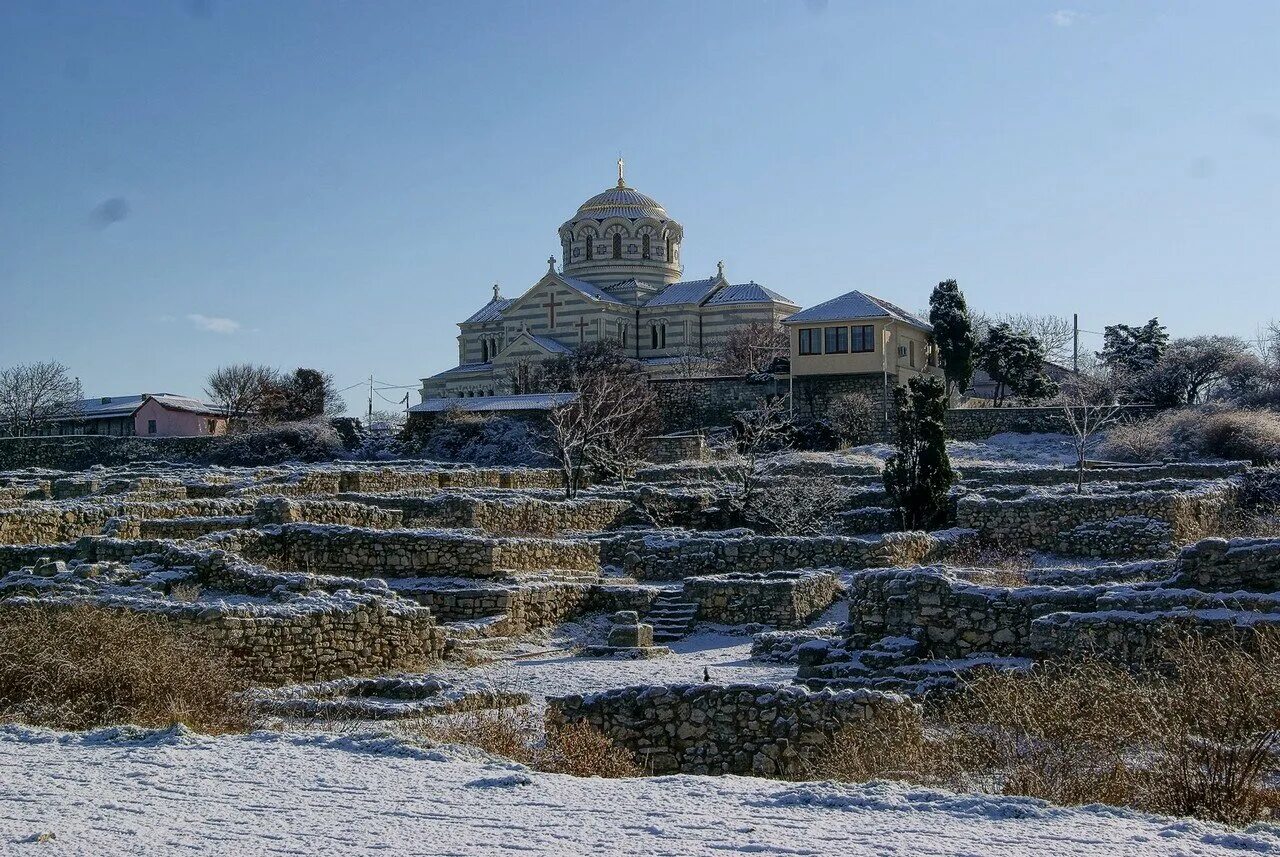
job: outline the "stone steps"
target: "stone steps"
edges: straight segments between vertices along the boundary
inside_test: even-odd
[[[696,622],[698,607],[697,603],[681,601],[678,593],[658,595],[644,621],[654,627],[654,639],[658,642],[668,642],[680,639],[691,633]]]

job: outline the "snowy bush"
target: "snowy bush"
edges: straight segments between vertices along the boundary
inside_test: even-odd
[[[1144,461],[1209,457],[1251,461],[1258,465],[1280,461],[1280,413],[1267,410],[1248,410],[1208,406],[1167,411],[1147,421],[1116,426],[1108,430],[1107,437],[1099,449],[1103,457],[1126,461]]]
[[[275,425],[241,434],[229,436],[210,449],[209,458],[212,463],[228,466],[255,466],[276,464],[286,461],[302,461],[306,462],[329,461],[342,457],[344,449],[341,439],[336,430],[325,420]]]
[[[511,465],[546,466],[551,462],[545,448],[545,441],[527,420],[497,417],[481,418],[465,416],[451,417],[447,416],[405,444],[405,451],[415,457],[480,465]]]

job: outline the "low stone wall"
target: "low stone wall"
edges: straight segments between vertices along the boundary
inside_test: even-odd
[[[948,437],[957,440],[981,440],[1004,432],[1027,433],[1072,433],[1062,407],[1018,407],[1014,408],[955,408],[946,410],[945,426]],[[1127,422],[1147,419],[1158,413],[1160,409],[1147,405],[1127,405],[1122,408],[1120,419]]]
[[[32,598],[16,597],[0,601],[0,622],[6,610],[19,608],[64,609],[76,604],[90,604],[111,609],[144,611],[172,623],[180,633],[198,636],[214,653],[225,656],[233,669],[254,683],[271,684],[323,680],[364,673],[419,669],[441,657],[445,638],[428,609],[375,596],[348,593],[342,596],[310,596],[283,604],[188,604],[160,600],[134,599]]]
[[[284,524],[301,522],[371,528],[391,529],[402,525],[402,514],[397,510],[389,510],[359,503],[334,500],[294,499],[283,497],[269,497],[258,500],[254,512],[254,521],[258,525]]]
[[[412,468],[356,469],[339,471],[339,492],[380,493],[418,489],[481,488],[524,489],[563,487],[559,471],[549,468],[484,468],[458,467],[454,468]]]
[[[1033,623],[1030,646],[1037,656],[1063,658],[1097,655],[1129,665],[1156,665],[1168,659],[1166,653],[1172,635],[1189,632],[1215,639],[1229,640],[1248,647],[1260,630],[1280,631],[1280,612],[1263,613],[1219,608],[1208,610],[1184,610],[1147,612],[1115,611],[1100,613],[1056,613],[1039,618]]]
[[[53,560],[70,560],[77,556],[77,547],[74,541],[62,544],[0,545],[0,575],[33,565],[42,557],[47,557]]]
[[[930,655],[940,658],[966,657],[977,652],[1021,656],[1031,653],[1032,620],[1059,611],[1096,611],[1099,598],[1111,588],[1105,585],[1072,587],[996,587],[963,583],[943,568],[896,568],[863,572],[854,576],[848,596],[850,632],[870,638],[905,637],[921,641]]]
[[[547,500],[521,496],[507,497],[475,496],[456,493],[442,493],[429,497],[372,495],[354,493],[340,495],[358,502],[397,510],[403,515],[405,526],[426,526],[452,528],[474,528],[497,534],[534,534],[549,535],[574,532],[596,532],[610,529],[623,523],[632,511],[632,504],[625,500],[588,498],[573,500]]]
[[[1185,547],[1179,555],[1174,576],[1169,582],[1170,586],[1208,591],[1231,592],[1242,590],[1257,592],[1280,592],[1280,538],[1257,539],[1243,538],[1231,539],[1209,538]]]
[[[529,538],[491,538],[450,531],[416,530],[378,530],[328,525],[287,524],[209,536],[209,544],[241,554],[249,561],[318,574],[391,577],[437,576],[502,577],[512,572],[553,570],[595,572],[599,571],[599,546],[589,541]]]
[[[1110,482],[1119,483],[1150,482],[1167,479],[1186,480],[1211,480],[1226,479],[1243,473],[1248,468],[1248,461],[1225,462],[1173,462],[1150,465],[1138,465],[1090,467],[1084,471],[1084,482],[1089,483]],[[1074,467],[969,467],[959,468],[958,478],[961,483],[970,487],[1003,486],[1054,486],[1076,484],[1077,472]]]
[[[683,685],[627,687],[586,696],[567,696],[548,699],[547,720],[549,724],[586,722],[620,746],[634,754],[638,763],[654,774],[731,774],[793,777],[805,771],[807,761],[823,751],[835,733],[880,719],[919,719],[919,710],[902,696],[868,691],[809,691],[803,688],[748,685],[687,684]]]
[[[648,612],[659,591],[655,588],[639,586],[609,586],[585,583],[543,581],[513,585],[487,586],[463,586],[444,588],[420,589],[406,594],[430,608],[440,622],[465,622],[501,617],[490,630],[499,636],[519,636],[544,628],[549,628],[587,613],[626,611]]]
[[[1107,521],[1084,523],[1059,534],[1052,548],[1056,554],[1102,558],[1162,558],[1172,555],[1176,550],[1173,527],[1164,521],[1138,516],[1126,516]]]
[[[32,503],[20,508],[0,510],[0,544],[54,544],[74,540],[84,536],[101,534],[110,519],[119,517],[151,520],[196,517],[215,517],[253,513],[253,505],[251,501],[231,499],[193,499],[164,502],[136,502],[128,500],[92,499],[94,500]]]
[[[801,627],[827,609],[834,601],[842,588],[837,576],[828,570],[798,570],[751,574],[734,573],[687,579],[683,586],[683,601],[698,604],[697,619],[731,625],[762,624],[784,629]]]
[[[855,569],[916,564],[940,561],[970,536],[962,531],[954,530],[937,533],[911,532],[891,533],[871,539],[845,536],[761,536],[751,535],[712,537],[674,533],[660,533],[619,537],[604,543],[601,558],[605,564],[620,566],[624,574],[640,580],[679,580],[687,577],[739,572],[753,572],[832,567]]]
[[[1127,518],[1145,518],[1169,524],[1174,542],[1186,542],[1215,529],[1223,513],[1232,504],[1236,489],[1231,482],[1211,482],[1190,490],[1143,490],[1077,494],[1064,492],[1032,495],[1015,499],[998,499],[972,495],[960,496],[956,510],[956,525],[976,530],[985,537],[997,541],[1004,547],[1014,549],[1056,550],[1061,548],[1064,534],[1081,525]]]

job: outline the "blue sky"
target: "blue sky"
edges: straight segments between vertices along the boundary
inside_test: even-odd
[[[456,323],[486,301],[496,280],[510,296],[533,284],[559,249],[555,230],[585,198],[611,185],[619,152],[628,160],[628,183],[658,199],[685,228],[685,276],[707,276],[722,258],[733,281],[757,280],[807,306],[855,287],[918,308],[938,279],[957,277],[974,307],[995,312],[1080,313],[1084,329],[1160,316],[1176,335],[1218,332],[1252,336],[1280,307],[1280,2],[851,2],[810,0],[613,3],[507,2],[9,2],[0,6],[0,365],[52,358],[70,364],[90,395],[163,390],[198,393],[210,368],[236,360],[325,367],[345,386],[368,376],[403,386],[456,363]]]

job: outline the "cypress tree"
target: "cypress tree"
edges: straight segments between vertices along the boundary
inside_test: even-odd
[[[911,378],[907,388],[896,386],[897,429],[896,450],[886,462],[883,474],[885,489],[899,511],[903,527],[907,529],[930,529],[945,523],[947,511],[946,496],[955,479],[946,448],[944,420],[946,408],[946,391],[943,382],[931,375]]]
[[[933,326],[935,340],[948,386],[959,393],[963,393],[971,383],[974,367],[974,354],[977,343],[965,298],[956,281],[952,279],[938,283],[930,297],[930,322]]]

